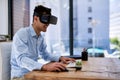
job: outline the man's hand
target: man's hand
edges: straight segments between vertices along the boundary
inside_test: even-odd
[[[71,62],[75,62],[75,59],[66,57],[61,56],[60,58],[60,62],[67,63]]]
[[[57,62],[50,62],[50,63],[43,65],[42,69],[40,70],[49,71],[61,71],[66,69],[65,65],[63,63]]]

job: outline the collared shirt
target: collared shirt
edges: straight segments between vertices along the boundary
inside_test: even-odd
[[[42,69],[40,68],[44,65],[41,63],[37,62],[37,61],[39,57],[39,55],[42,56],[43,59],[53,61],[59,61],[60,55],[56,55],[51,53],[47,53],[49,52],[46,50],[47,45],[46,44],[43,36],[42,35],[38,36],[36,34],[33,27],[31,26],[29,27],[23,28],[18,31],[15,35],[13,39],[12,47],[11,58],[11,78],[16,77],[21,77],[25,74],[35,69]]]

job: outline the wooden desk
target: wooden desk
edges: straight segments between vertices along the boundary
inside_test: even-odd
[[[37,71],[33,71],[25,75],[25,78],[28,80],[94,80],[92,79],[97,80],[116,80],[120,79],[120,59],[106,58],[88,58],[88,61],[82,61],[82,70],[71,72],[53,72]]]

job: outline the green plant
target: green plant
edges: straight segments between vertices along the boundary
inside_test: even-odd
[[[120,51],[120,41],[116,36],[115,38],[111,38],[110,41],[111,43],[116,45],[115,48],[116,49]],[[120,58],[120,53],[119,55],[119,60]]]
[[[117,37],[113,38],[111,38],[110,41],[112,44],[117,44],[115,45],[119,44],[119,41]]]
[[[5,35],[6,38],[10,38],[10,35]]]
[[[76,64],[77,66],[82,65],[81,61],[76,61]]]
[[[116,36],[115,38],[111,38],[110,41],[111,43],[116,45],[116,47],[115,48],[119,50],[120,50],[120,41]]]

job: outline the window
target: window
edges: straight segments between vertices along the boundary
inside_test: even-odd
[[[92,11],[92,7],[88,7],[88,12],[91,13]]]
[[[93,43],[92,39],[88,39],[88,44],[92,44]]]
[[[88,28],[88,33],[92,33],[92,28]]]
[[[88,0],[88,2],[92,2],[92,0]]]
[[[88,22],[91,22],[92,21],[92,17],[88,17]]]
[[[30,1],[35,1],[35,4],[33,2],[32,5],[29,5],[33,7],[33,6],[40,3],[51,8],[52,9],[51,13],[52,11],[52,14],[58,17],[58,20],[57,25],[49,25],[49,26],[46,33],[42,33],[45,34],[46,41],[48,48],[47,46],[47,50],[51,53],[60,54],[64,56],[64,55],[68,55],[70,54],[69,49],[70,51],[69,46],[70,48],[69,43],[69,0],[32,0]]]
[[[78,0],[41,0],[21,0],[16,1],[14,0],[13,3],[13,29],[14,33],[15,33],[17,29],[18,31],[18,27],[21,27],[26,26],[30,24],[32,24],[28,22],[32,22],[32,15],[33,11],[31,10],[37,5],[42,3],[40,2],[46,2],[46,4],[44,3],[46,5],[48,4],[51,9],[52,7],[52,14],[58,17],[58,21],[57,25],[49,25],[47,32],[45,34],[46,41],[48,48],[51,53],[63,53],[63,56],[67,54],[67,55],[71,53],[73,51],[69,51],[73,49],[71,49],[71,45],[72,43],[74,54],[72,55],[78,55],[82,49],[80,48],[86,47],[86,48],[92,45],[93,41],[92,39],[93,35],[92,34],[94,31],[91,24],[90,23],[91,21],[99,17],[100,16],[105,16],[101,14],[98,13],[103,12],[105,13],[109,11],[110,10],[103,9],[102,11],[101,6],[101,4],[96,0],[95,0],[94,4],[92,4],[92,0],[88,0],[87,3],[89,3],[85,6],[85,9],[84,10],[82,3],[83,5],[84,1]],[[104,20],[104,17],[101,17],[100,20],[102,21],[108,19],[108,14],[106,14]],[[102,6],[103,7],[108,7],[108,2],[106,2],[107,0],[104,1],[107,3],[103,5]],[[107,20],[108,21],[103,24],[96,25],[98,26],[96,27],[107,25],[105,24],[109,21]],[[104,42],[106,43],[105,45],[109,45],[108,41]],[[70,12],[71,10],[73,17],[72,15],[72,19],[71,17]],[[99,32],[102,31],[102,27],[103,28],[102,26],[100,30],[98,30]],[[73,21],[73,25],[71,28],[71,24]],[[99,34],[96,34],[95,38],[97,35],[99,38]],[[73,2],[72,4],[72,8],[70,4],[70,3]],[[108,27],[106,27],[106,30],[108,30]],[[94,7],[96,7],[95,10],[94,9],[93,11]],[[89,36],[89,38],[85,37],[88,36]],[[96,14],[98,14],[98,17],[97,16]],[[101,2],[103,1],[101,0],[100,0]],[[97,42],[99,40],[98,38]],[[102,45],[103,47],[104,45],[104,44]],[[87,21],[88,23],[85,22]],[[18,4],[19,2],[19,6]],[[100,7],[100,11],[99,9]],[[108,35],[107,33],[106,35]],[[72,34],[72,38],[71,36]],[[104,41],[103,39],[102,41]],[[99,45],[101,46],[101,44]],[[101,39],[101,36],[100,37]]]

